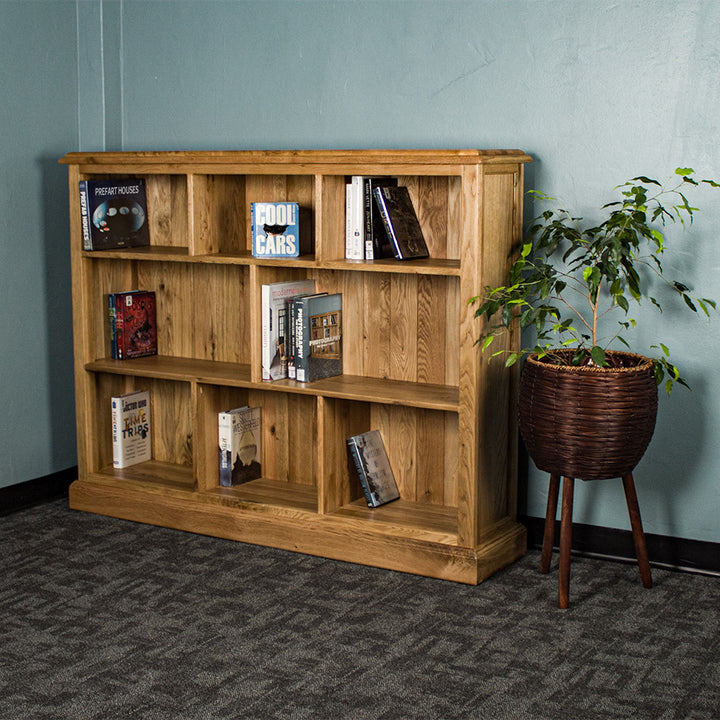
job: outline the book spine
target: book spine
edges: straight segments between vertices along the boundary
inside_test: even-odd
[[[232,440],[232,416],[228,413],[222,412],[218,414],[218,435],[219,457],[219,485],[228,487],[232,485],[232,459],[233,455]]]
[[[120,398],[113,397],[111,400],[112,416],[112,436],[113,458],[113,468],[121,468],[124,466],[123,459],[123,444],[121,426],[122,428],[122,402]]]
[[[295,308],[295,298],[290,298],[287,303],[287,320],[286,318],[287,328],[286,353],[287,357],[287,375],[289,379],[296,379],[295,356],[295,322],[294,318]]]
[[[307,320],[307,310],[304,298],[297,298],[294,304],[295,310],[295,346],[296,350],[294,362],[297,382],[307,382],[308,375],[309,345],[309,328],[306,328]]]
[[[382,192],[382,188],[378,187],[374,189],[374,193],[381,216],[384,225],[389,239],[390,239],[396,259],[402,259],[401,251],[387,207],[384,196]]]
[[[115,293],[108,293],[108,314],[110,329],[110,335],[111,357],[114,359],[118,359],[117,333],[116,330],[116,312]]]
[[[375,504],[367,482],[366,470],[365,468],[354,438],[348,438],[347,444],[356,468],[368,507],[375,507]]]
[[[87,180],[79,181],[81,220],[81,225],[84,250],[92,250],[92,237],[91,226],[89,190]]]
[[[262,333],[262,381],[271,381],[270,369],[272,361],[271,346],[272,315],[271,298],[271,288],[267,285],[263,285],[261,291]]]
[[[84,180],[79,182],[81,219],[81,226],[84,250],[92,250],[92,244],[91,225],[88,185],[87,181]]]
[[[349,211],[346,212],[346,218],[350,217],[350,226],[348,231],[346,231],[346,258],[353,260],[363,260],[365,256],[364,229],[363,186],[363,176],[352,176],[349,191],[349,199],[346,195],[346,204],[349,204]]]
[[[116,359],[124,359],[125,355],[124,350],[124,329],[125,293],[117,293],[114,295],[115,311],[115,327]]]
[[[374,260],[374,249],[372,219],[372,205],[373,201],[372,194],[372,178],[366,177],[363,182],[363,208],[364,230],[365,260]]]
[[[347,183],[345,188],[346,192],[345,199],[345,255],[346,259],[351,259],[352,255],[352,227],[353,223],[352,218],[352,187],[351,183]]]

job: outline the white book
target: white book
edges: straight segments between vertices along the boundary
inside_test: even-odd
[[[135,391],[111,398],[113,449],[113,467],[120,469],[152,459],[151,448],[150,396],[149,391]]]
[[[346,205],[350,205],[346,212],[346,259],[361,260],[365,259],[365,232],[364,209],[364,181],[363,176],[352,176],[349,186],[349,195],[346,195]]]
[[[261,295],[262,329],[262,380],[267,381],[282,379],[287,377],[287,351],[288,329],[287,302],[288,298],[298,295],[315,293],[315,280],[304,280],[266,284],[262,285]]]
[[[241,484],[261,477],[261,408],[244,406],[218,414],[219,468],[219,485],[228,487]]]

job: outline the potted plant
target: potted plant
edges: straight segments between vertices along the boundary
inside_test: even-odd
[[[585,223],[561,208],[546,210],[531,223],[519,254],[511,265],[506,285],[484,288],[483,293],[469,301],[478,305],[474,315],[487,321],[479,342],[483,351],[491,351],[494,340],[515,325],[536,330],[535,344],[518,351],[492,351],[492,356],[505,354],[508,367],[527,355],[520,381],[518,416],[521,434],[536,466],[552,475],[547,520],[555,515],[559,477],[592,480],[622,476],[632,517],[636,502],[631,472],[645,451],[653,433],[657,408],[657,386],[663,384],[668,394],[676,383],[686,385],[663,342],[652,346],[659,353],[655,359],[632,353],[625,334],[637,324],[629,314],[632,303],[646,300],[661,311],[661,302],[651,294],[654,277],[669,286],[689,310],[706,314],[717,307],[713,300],[693,295],[687,283],[665,278],[661,261],[666,249],[665,227],[673,223],[690,224],[697,209],[688,201],[688,192],[702,185],[720,187],[714,180],[696,180],[692,168],[677,168],[678,183],[669,188],[643,175],[618,186],[620,198],[603,206],[603,219],[598,223]],[[542,568],[550,567],[548,549],[544,547]],[[553,201],[542,193],[530,191],[540,201]],[[617,325],[609,325],[612,314],[617,316]]]

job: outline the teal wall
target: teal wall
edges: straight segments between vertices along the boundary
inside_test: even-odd
[[[703,176],[720,177],[718,126],[720,122],[720,3],[710,0],[594,0],[282,0],[220,1],[80,0],[76,3],[0,3],[0,21],[6,34],[4,14],[17,13],[24,22],[16,52],[1,47],[6,67],[39,67],[25,85],[18,77],[10,92],[28,102],[34,124],[41,108],[52,113],[37,129],[13,115],[19,144],[5,132],[0,140],[2,158],[18,153],[35,169],[38,151],[27,149],[27,133],[38,132],[41,157],[74,149],[197,149],[381,147],[517,147],[533,155],[526,183],[561,198],[566,206],[590,218],[619,182],[640,173],[666,179],[678,165],[691,165]],[[659,338],[669,345],[694,390],[661,398],[658,428],[649,453],[635,472],[647,532],[720,542],[720,365],[720,317],[710,324],[669,307],[662,316],[642,308],[636,315],[646,324],[633,338],[642,353]],[[30,374],[19,352],[7,353],[3,324],[3,362],[16,377],[5,404],[26,407],[28,394],[17,388],[38,386],[41,396],[3,453],[12,465],[11,483],[43,472],[26,454],[27,427],[42,426],[44,443],[56,449],[72,441],[72,432],[52,405],[53,388],[71,385],[67,326],[60,351],[51,344],[52,323],[33,323],[33,340],[41,372]],[[58,286],[40,271],[49,251],[42,215],[27,200],[24,213],[11,208],[6,232],[16,259],[35,283],[34,292],[3,264],[0,275],[10,287],[11,313],[24,312],[29,295],[46,315],[49,294],[67,297],[67,264],[57,252]],[[692,278],[697,289],[720,298],[715,228],[720,220],[720,194],[707,192],[694,227],[679,237],[679,251],[665,260],[666,268]],[[576,521],[612,527],[629,528],[620,482],[580,483],[576,491]],[[532,516],[544,516],[547,479],[530,468],[522,509]],[[42,204],[66,191],[54,172],[51,186],[31,186],[28,197]],[[33,53],[28,37],[50,34],[48,55]],[[59,469],[68,456],[51,455],[40,464]],[[59,224],[52,236],[65,250],[67,234]],[[56,77],[67,73],[64,92],[58,93]],[[46,367],[56,352],[63,353],[63,362]],[[76,106],[67,105],[74,89]],[[49,10],[59,17],[39,18]],[[53,106],[42,103],[48,92]]]
[[[77,143],[77,76],[75,2],[51,1],[43,2],[0,2],[0,302],[0,487],[40,477],[74,466],[76,462],[75,442],[68,242],[67,172],[57,164],[57,158]]]

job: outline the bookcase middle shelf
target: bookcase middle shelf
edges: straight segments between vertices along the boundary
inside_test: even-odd
[[[458,412],[459,402],[459,391],[457,386],[422,383],[349,375],[342,375],[304,384],[290,380],[281,380],[270,382],[253,382],[250,378],[250,365],[244,364],[158,355],[128,360],[99,359],[84,365],[87,371],[120,375],[233,387],[352,400],[452,412]]]

